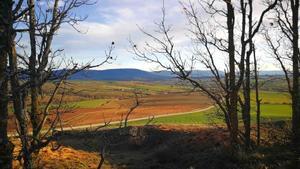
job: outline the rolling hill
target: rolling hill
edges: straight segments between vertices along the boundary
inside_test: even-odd
[[[169,71],[156,71],[152,72],[136,69],[129,69],[126,68],[122,69],[118,69],[96,70],[85,70],[77,73],[69,77],[69,80],[92,80],[117,81],[153,81],[168,80],[176,78],[176,76]],[[212,77],[212,73],[210,71],[206,70],[194,70],[192,74],[193,78],[205,78]],[[284,72],[278,71],[261,71],[260,74],[262,77],[273,76],[282,76]],[[220,71],[220,75],[223,76],[224,72]],[[59,70],[56,72],[60,72],[63,70]]]
[[[68,79],[73,80],[97,80],[116,81],[126,81],[141,80],[145,81],[150,80],[163,80],[169,78],[168,76],[164,76],[153,72],[149,72],[137,69],[108,69],[106,70],[85,70],[77,73],[73,75]]]

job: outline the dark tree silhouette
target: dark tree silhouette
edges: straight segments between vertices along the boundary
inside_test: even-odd
[[[17,131],[22,146],[19,156],[20,161],[25,169],[29,169],[33,167],[33,154],[38,155],[39,150],[47,145],[55,138],[56,128],[58,121],[58,117],[62,110],[59,109],[60,105],[54,110],[50,110],[53,100],[64,81],[71,75],[82,70],[100,66],[112,59],[112,51],[114,47],[114,41],[111,45],[102,63],[96,64],[88,63],[81,65],[71,60],[63,60],[64,65],[54,62],[54,58],[60,55],[61,49],[56,50],[52,48],[53,39],[57,32],[63,24],[68,24],[78,31],[75,26],[81,21],[85,20],[86,17],[81,17],[77,16],[74,10],[81,7],[94,4],[89,0],[72,0],[68,1],[54,0],[53,3],[40,3],[34,0],[23,0],[15,1],[9,0],[1,3],[1,13],[0,21],[1,35],[1,65],[0,63],[1,85],[0,90],[5,90],[6,92],[0,93],[5,97],[1,97],[1,116],[4,118],[0,125],[1,129],[0,141],[6,144],[4,148],[0,150],[0,161],[6,159],[7,167],[10,168],[12,152],[11,148],[7,142],[7,110],[6,111],[7,104],[6,100],[7,92],[7,80],[9,80],[11,90],[14,114],[17,122]],[[46,105],[41,105],[39,102],[43,93],[42,89],[43,85],[50,82],[55,83],[55,88],[51,91]],[[22,38],[22,34],[28,34],[30,45],[29,55],[28,50],[19,45],[22,50],[17,51],[16,46],[17,42],[16,37],[18,36]],[[49,124],[45,125],[49,115],[54,116]],[[59,73],[56,72],[61,66],[65,66],[65,69]],[[7,67],[7,57],[9,61]],[[10,150],[5,152],[1,150]],[[29,104],[29,108],[25,107]]]
[[[250,146],[251,140],[250,136],[251,132],[250,113],[250,59],[253,53],[253,39],[260,29],[264,19],[267,13],[276,6],[277,0],[268,3],[267,7],[260,13],[258,20],[254,20],[253,14],[253,4],[252,0],[241,0],[236,3],[229,0],[223,1],[208,0],[206,1],[198,1],[195,3],[190,2],[186,3],[181,3],[189,24],[193,43],[194,41],[195,49],[193,56],[183,56],[180,51],[176,50],[174,38],[171,34],[171,28],[165,22],[165,8],[163,8],[163,16],[161,22],[157,23],[158,30],[153,34],[147,32],[143,29],[140,30],[153,41],[151,42],[146,42],[144,48],[137,47],[132,41],[133,51],[140,60],[155,63],[163,68],[171,71],[181,79],[189,82],[195,88],[206,94],[213,100],[223,113],[228,130],[230,131],[231,143],[235,145],[241,142],[245,143],[246,147]],[[193,70],[199,61],[212,73],[213,77],[212,79],[213,85],[208,85],[200,80],[191,76]],[[216,58],[221,55],[227,55],[227,63],[224,77],[221,72],[216,65]],[[238,116],[240,106],[244,124],[244,130],[239,130],[239,121]],[[202,18],[203,15],[213,19],[206,20]],[[200,9],[206,14],[199,13]],[[238,36],[241,41],[236,41]],[[241,27],[238,27],[238,22]]]

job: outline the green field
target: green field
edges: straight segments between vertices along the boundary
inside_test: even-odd
[[[87,100],[75,102],[69,103],[67,105],[68,107],[81,108],[97,108],[106,103],[110,100],[106,99],[96,99],[94,100]]]
[[[219,123],[223,122],[222,121],[222,120],[213,115],[214,110],[207,110],[209,111],[193,113],[184,115],[178,115],[167,117],[153,118],[155,119],[148,124],[154,125],[157,124],[157,125],[164,124],[187,124],[194,125],[209,124],[214,122]],[[149,121],[147,120],[139,120],[141,121],[136,121],[128,123],[131,125],[143,125],[147,123]]]
[[[266,119],[277,120],[285,120],[291,118],[291,105],[281,105],[267,104],[263,104],[262,107],[262,117]]]
[[[266,121],[289,120],[291,117],[291,108],[290,101],[288,93],[271,92],[267,91],[268,92],[261,92],[261,99],[266,101],[261,105],[261,115],[262,121]],[[157,118],[153,120],[150,124],[181,124],[196,125],[216,123],[219,124],[224,123],[220,116],[216,115],[215,110],[213,109],[204,112],[200,112],[183,115],[178,115],[174,116]],[[252,114],[251,112],[252,123],[255,123],[256,113],[255,114],[256,109],[255,104],[252,103]],[[146,124],[148,120],[142,120],[128,123],[131,125],[142,125]]]
[[[262,100],[262,104],[280,104],[278,105],[287,104],[291,104],[291,99],[289,94],[285,92],[276,92],[266,91],[262,91],[264,92],[260,92],[260,94],[259,94]],[[255,100],[255,93],[253,92],[251,92],[252,100]]]
[[[64,101],[69,102],[76,102],[85,100],[106,99],[127,98],[133,96],[134,92],[139,92],[145,94],[152,94],[164,92],[172,92],[185,91],[187,88],[177,85],[165,84],[157,82],[152,82],[126,81],[116,81],[112,82],[108,81],[68,81],[67,85],[63,86],[65,90],[60,89],[58,93],[65,93]],[[46,96],[51,94],[52,90],[53,92],[54,84],[48,83],[43,87],[43,91]],[[55,99],[54,102],[58,102]]]
[[[82,108],[97,108],[113,99],[130,98],[132,97],[135,91],[145,95],[149,94],[153,94],[165,92],[175,92],[187,90],[184,87],[171,85],[168,84],[156,83],[133,81],[73,81],[69,81],[69,87],[68,85],[69,90],[65,92],[67,96],[64,101],[67,102],[67,107]],[[46,84],[45,91],[49,90],[53,87],[51,84]]]
[[[262,99],[261,112],[261,117],[263,121],[276,120],[287,120],[291,118],[291,104],[290,97],[288,93],[280,92],[275,92],[265,91],[260,93]],[[150,124],[191,124],[196,125],[200,124],[221,123],[224,121],[220,118],[222,117],[217,116],[214,110],[208,110],[210,111],[194,113],[183,115],[179,115],[168,117],[155,118]],[[67,105],[79,108],[96,108],[101,106],[109,101],[109,99],[94,99],[92,100],[87,100],[69,103]],[[154,85],[152,86],[148,84],[146,85],[142,83],[142,84],[130,87],[136,87],[140,89],[151,91],[163,91],[167,89],[173,89],[169,86],[165,85]],[[256,113],[256,109],[254,101],[252,104],[252,112],[251,114],[253,123],[255,123]],[[147,123],[147,120],[142,120],[140,121],[130,122],[129,125],[143,125]],[[122,82],[105,82],[108,83],[113,83],[111,84],[118,83],[117,87],[111,87],[116,89],[121,86]],[[254,94],[252,91],[252,100],[254,100]],[[102,83],[97,84],[103,84]],[[125,84],[128,85],[128,83]]]
[[[79,100],[74,99],[74,101],[67,101],[67,105],[71,107],[80,108],[96,108],[108,102],[109,100],[117,98],[127,98],[132,97],[133,91],[136,90],[140,91],[144,94],[152,94],[164,92],[177,91],[183,91],[187,89],[185,87],[167,84],[143,82],[113,82],[91,81],[71,81],[69,87],[72,90],[66,93],[72,100],[73,93],[75,93]],[[275,120],[287,120],[291,118],[291,102],[290,95],[286,92],[278,92],[280,91],[273,92],[269,90],[260,92],[260,96],[262,100],[261,111],[262,111],[261,116],[264,121]],[[222,117],[216,115],[213,110],[209,110],[209,111],[169,117],[156,118],[150,124],[193,124],[197,125],[200,124],[221,123],[223,122]],[[252,109],[252,120],[255,124],[256,109],[254,99],[255,101],[255,93],[251,91]],[[141,125],[145,124],[148,120],[142,120],[129,123],[132,125]],[[48,88],[52,88],[49,85]]]

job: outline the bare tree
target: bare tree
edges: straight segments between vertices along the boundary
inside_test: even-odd
[[[6,169],[7,168],[11,168],[12,162],[13,157],[12,159],[13,146],[11,142],[9,141],[7,129],[8,127],[8,102],[9,98],[8,93],[8,87],[7,66],[7,53],[2,49],[1,48],[0,55],[0,166],[1,166]],[[4,37],[0,36],[1,41],[3,41]],[[0,42],[2,46],[4,44]]]
[[[134,92],[134,102],[132,106],[131,106],[129,110],[126,114],[124,121],[124,127],[127,127],[128,125],[128,123],[129,117],[134,110],[140,105],[140,102],[138,97],[138,93],[136,92]]]
[[[248,148],[250,145],[250,74],[250,57],[252,53],[253,39],[259,31],[265,16],[268,12],[276,6],[277,0],[270,2],[267,6],[261,13],[257,21],[253,21],[253,2],[249,0],[246,2],[242,0],[237,4],[229,0],[219,1],[197,1],[199,5],[208,17],[213,19],[206,20],[200,17],[205,14],[199,12],[196,4],[191,2],[187,3],[181,3],[190,25],[190,30],[195,47],[195,54],[189,57],[181,55],[181,52],[175,49],[174,37],[170,35],[171,27],[167,26],[165,22],[165,10],[163,7],[163,17],[161,22],[157,23],[158,30],[155,33],[160,35],[150,34],[142,29],[140,30],[153,41],[151,43],[147,42],[143,50],[133,43],[133,51],[136,55],[141,60],[158,64],[163,68],[171,71],[181,79],[190,82],[194,88],[196,88],[207,94],[217,105],[223,113],[227,127],[230,132],[231,141],[233,145],[243,140]],[[191,73],[199,61],[211,72],[213,76],[211,80],[214,84],[208,85],[200,80],[192,77]],[[228,56],[227,60],[229,65],[225,65],[224,77],[217,66],[216,61],[217,56],[223,54]],[[238,115],[239,109],[241,106],[245,128],[244,132],[240,132]],[[243,97],[239,94],[242,88]],[[240,22],[241,29],[236,25]],[[235,38],[240,37],[239,43]],[[236,10],[235,6],[240,6]],[[219,18],[224,18],[224,20],[218,19]]]
[[[1,147],[0,154],[0,166],[4,168],[12,168],[12,161],[13,145],[9,142],[7,134],[7,128],[8,114],[7,105],[9,100],[8,91],[8,80],[11,79],[11,86],[14,86],[16,90],[13,94],[13,98],[15,98],[16,102],[20,102],[19,97],[21,93],[18,87],[18,84],[14,81],[17,77],[16,73],[17,71],[13,65],[16,61],[15,43],[14,41],[16,34],[14,30],[14,24],[18,18],[23,16],[28,10],[27,8],[21,9],[23,1],[22,0],[15,2],[11,0],[1,2],[0,7],[0,43],[1,71],[0,88],[1,92],[0,93],[1,101],[0,105],[1,109],[1,121],[0,126],[1,130],[0,141]],[[20,112],[19,107],[14,107],[16,111]],[[8,65],[8,58],[9,60],[9,68]]]
[[[270,36],[271,31],[266,31],[264,35],[267,42],[270,48],[272,54],[279,63],[283,71],[284,71],[289,93],[292,97],[292,121],[293,143],[300,152],[300,91],[299,83],[300,73],[300,68],[299,64],[300,60],[299,45],[299,0],[282,0],[278,5],[276,9],[275,7],[274,14],[275,16],[271,25],[275,32],[274,36]]]
[[[134,98],[133,103],[129,108],[129,109],[125,114],[123,113],[122,112],[119,124],[119,128],[125,127],[125,129],[128,125],[129,116],[130,116],[135,109],[139,107],[140,103],[139,96],[138,97],[139,92],[135,90],[134,89],[133,94]]]
[[[25,1],[21,0],[14,2],[9,0],[1,5],[1,37],[4,29],[6,35],[1,43],[2,46],[5,42],[5,50],[1,47],[1,70],[4,78],[6,78],[4,70],[6,71],[5,57],[2,57],[8,55],[9,61],[9,73],[8,77],[10,82],[14,112],[17,122],[17,129],[21,143],[21,151],[19,157],[22,158],[24,168],[32,168],[32,154],[37,153],[43,147],[47,145],[54,138],[55,130],[58,118],[54,118],[49,125],[45,127],[45,123],[51,112],[50,108],[54,98],[61,85],[70,75],[82,70],[100,66],[107,62],[111,59],[111,54],[114,47],[114,41],[111,45],[104,61],[98,64],[93,65],[92,62],[82,65],[80,65],[71,60],[66,66],[67,68],[59,73],[56,70],[60,68],[54,60],[55,57],[59,55],[62,50],[53,50],[52,47],[53,38],[63,23],[69,24],[76,29],[76,24],[86,18],[82,18],[73,13],[74,9],[87,5],[94,4],[87,0],[72,0],[68,1],[54,0],[53,3],[45,0],[45,3],[36,2],[32,0]],[[43,106],[39,104],[39,98],[43,95],[42,90],[43,85],[48,82],[55,82],[55,88],[51,93],[47,104]],[[27,48],[22,51],[16,49],[16,37],[25,33],[29,35],[30,47],[30,55],[27,54]],[[7,114],[5,110],[1,115],[3,115],[4,123],[0,123],[3,130],[7,122]],[[1,81],[1,88],[6,89],[6,83]],[[4,141],[7,141],[7,132],[3,132]],[[6,101],[3,100],[3,108],[7,107]],[[25,107],[30,103],[30,110]],[[29,95],[30,97],[30,102],[26,102]],[[27,125],[29,121],[32,128]],[[10,155],[8,150],[6,158]],[[46,7],[41,5],[46,3]],[[32,129],[32,134],[28,131]],[[7,95],[4,91],[3,96]],[[29,119],[26,117],[29,115]],[[53,113],[58,114],[59,112]]]
[[[293,84],[292,105],[292,111],[293,109],[292,118],[292,130],[294,135],[293,137],[293,141],[294,143],[297,147],[298,151],[300,151],[300,80],[299,82],[300,76],[300,62],[299,41],[299,1],[295,0],[291,0],[290,3],[291,3],[292,13],[292,39],[293,53],[292,57],[293,67]]]
[[[255,83],[254,81],[255,89],[255,93],[256,109],[256,123],[257,127],[256,128],[256,132],[257,136],[256,143],[259,147],[260,144],[261,135],[260,132],[260,128],[261,124],[260,123],[261,113],[261,109],[260,107],[262,99],[260,98],[259,93],[259,76],[257,60],[256,54],[256,50],[254,46],[253,47],[253,52],[254,68],[254,75]]]
[[[0,7],[0,166],[5,169],[7,169],[12,168],[13,152],[13,146],[11,142],[9,141],[7,129],[8,127],[8,104],[9,100],[8,91],[8,77],[7,66],[8,62],[7,47],[7,36],[8,38],[7,29],[7,24],[6,19],[8,16],[8,12],[10,8],[10,5],[7,0],[6,2],[1,2]]]

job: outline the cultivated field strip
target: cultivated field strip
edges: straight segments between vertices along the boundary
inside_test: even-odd
[[[191,111],[175,113],[166,114],[156,115],[150,116],[153,117],[154,119],[156,118],[167,117],[180,115],[193,114],[191,113],[204,112],[210,110],[214,108],[214,106],[209,106],[209,107],[201,109],[196,109]],[[106,124],[104,123],[96,123],[94,124],[85,125],[71,126],[71,125],[68,127],[57,128],[57,130],[69,131],[76,130],[82,130],[94,128],[100,127]],[[143,120],[148,120],[149,118],[149,116],[148,116],[146,117],[145,117],[129,119],[128,122],[131,122]],[[9,137],[13,137],[18,136],[17,132],[11,132],[10,134],[9,132]],[[119,121],[114,121],[110,122],[110,125],[118,124],[120,123],[120,119]],[[43,131],[46,132],[46,131],[47,130]]]

